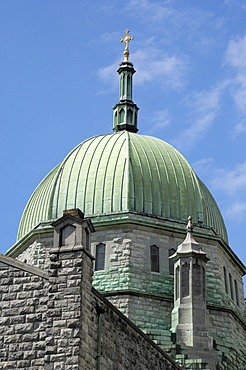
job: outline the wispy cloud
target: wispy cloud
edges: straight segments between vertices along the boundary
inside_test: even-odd
[[[238,194],[238,193],[243,191],[243,195],[245,193],[246,183],[246,162],[242,162],[244,163],[237,164],[234,168],[230,169],[220,169],[216,170],[214,178],[212,181],[212,184],[214,188],[222,190],[224,192],[229,195],[233,195]]]
[[[246,0],[224,0],[224,3],[232,8],[235,7],[240,7],[238,8],[245,10],[246,12]]]
[[[154,1],[142,0],[132,0],[128,3],[127,8],[131,11],[138,11],[138,14],[142,17],[148,16],[149,21],[153,22],[154,21],[163,21],[163,19],[172,16],[174,12],[170,3],[170,1],[164,1],[160,3]]]
[[[119,78],[116,72],[116,71],[119,66],[119,62],[116,62],[106,67],[100,68],[97,74],[100,79],[107,83],[109,83],[115,87],[115,85],[119,83]]]
[[[229,217],[233,219],[237,218],[237,221],[239,221],[243,220],[246,214],[246,201],[235,201],[230,204],[230,206],[226,209],[226,213],[228,216]]]
[[[213,20],[213,24],[218,28],[218,25],[221,25],[221,21],[219,19],[215,20],[212,12],[189,6],[183,8],[176,5],[174,1],[166,0],[161,1],[139,0],[132,0],[127,4],[127,8],[136,15],[137,13],[139,17],[141,17],[143,21],[148,20],[148,24],[145,26],[152,26],[153,22],[156,26],[161,24],[162,28],[167,28],[167,21],[172,24],[176,26],[176,29],[186,26],[189,28],[196,29],[207,23],[208,19]]]
[[[203,158],[198,161],[194,162],[192,165],[192,166],[197,174],[201,175],[200,174],[205,172],[205,173],[211,170],[213,163],[213,158],[209,157],[210,158]]]
[[[211,184],[214,191],[219,190],[220,193],[224,194],[224,206],[223,206],[225,214],[230,218],[237,218],[238,221],[244,221],[246,214],[246,195],[245,191],[246,185],[246,161],[241,163],[237,164],[232,168],[217,169],[214,174]]]
[[[133,59],[138,73],[135,78],[135,84],[142,84],[146,82],[155,82],[160,83],[163,87],[168,86],[174,89],[180,89],[184,85],[185,81],[184,75],[187,65],[184,55],[183,57],[176,55],[169,55],[165,54],[162,50],[152,47],[141,49],[132,54],[132,61]]]
[[[224,88],[224,83],[213,88],[209,91],[204,91],[196,93],[190,94],[187,100],[187,104],[191,106],[192,110],[189,119],[192,123],[188,128],[184,130],[173,140],[173,144],[180,149],[189,149],[197,141],[204,137],[204,136],[214,122],[215,118],[220,107],[220,100],[221,94]]]
[[[116,32],[104,32],[104,33],[100,35],[100,41],[103,43],[115,42],[115,39],[116,41],[118,37],[119,39],[119,33],[115,31]]]
[[[150,122],[152,125],[152,126],[148,132],[148,134],[153,134],[157,131],[159,132],[164,128],[170,125],[171,119],[169,111],[167,109],[163,109],[165,110],[156,111],[153,116],[153,117],[150,121]]]
[[[239,112],[245,114],[246,112],[246,34],[242,37],[237,37],[236,39],[232,39],[229,43],[225,55],[225,63],[233,68],[235,73],[234,77],[231,82],[232,88],[231,86],[231,91],[234,101]]]
[[[236,136],[243,134],[246,134],[246,123],[242,122],[240,122],[234,126],[233,131],[233,135]]]
[[[214,194],[219,194],[224,215],[231,219],[233,218],[240,222],[245,220],[246,214],[246,195],[245,191],[246,185],[246,162],[238,163],[234,167],[228,168],[223,168],[217,169],[212,166],[212,161],[210,166],[207,167],[207,174],[209,174],[210,180],[210,186]]]
[[[207,113],[204,116],[197,119],[195,121],[192,125],[185,130],[179,134],[177,138],[173,140],[173,144],[179,149],[185,150],[190,148],[190,147],[194,145],[195,142],[201,139],[208,130],[212,124],[214,120],[216,115],[216,111],[215,110]]]
[[[186,149],[190,148],[195,142],[203,138],[214,122],[219,111],[222,101],[221,97],[223,93],[230,91],[234,100],[237,110],[241,115],[246,113],[246,34],[245,36],[231,40],[230,41],[226,50],[224,64],[228,65],[234,69],[234,76],[223,79],[213,88],[208,91],[203,91],[191,94],[187,100],[187,104],[192,103],[193,115],[190,115],[189,120],[193,122],[187,129],[180,133],[173,143],[179,148]],[[246,133],[246,125],[242,120],[234,126],[233,132],[234,136],[239,134]]]
[[[137,16],[139,21],[145,24],[146,29],[151,30],[152,34],[161,30],[164,42],[172,43],[175,39],[180,38],[185,39],[192,48],[195,48],[201,52],[201,54],[207,53],[212,48],[216,47],[215,37],[208,36],[208,34],[205,30],[207,29],[216,31],[224,26],[224,21],[212,12],[198,7],[187,6],[185,7],[179,6],[178,2],[167,0],[160,1],[144,0],[131,0],[126,6],[128,13],[135,17]],[[220,37],[220,33],[217,32],[215,36]]]

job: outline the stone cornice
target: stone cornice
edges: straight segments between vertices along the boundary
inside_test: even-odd
[[[48,274],[45,270],[41,269],[35,267],[25,263],[6,256],[1,254],[0,255],[0,262],[18,269],[28,272],[34,275],[37,275],[43,278],[48,280]]]

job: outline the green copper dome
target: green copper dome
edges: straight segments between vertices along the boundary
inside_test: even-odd
[[[211,194],[195,173],[184,157],[170,145],[160,139],[123,130],[116,133],[96,136],[84,141],[71,151],[63,161],[51,171],[37,187],[26,206],[19,226],[18,239],[22,237],[42,221],[54,220],[61,217],[64,209],[79,208],[89,217],[118,214],[124,212],[128,212],[181,222],[186,222],[188,216],[192,214],[194,222],[202,222],[203,226],[211,228],[227,242],[227,235],[224,223],[217,205]]]

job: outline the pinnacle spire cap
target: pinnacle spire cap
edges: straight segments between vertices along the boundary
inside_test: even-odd
[[[191,256],[201,257],[206,263],[209,259],[206,254],[203,250],[199,243],[197,243],[193,236],[193,229],[192,218],[190,215],[188,218],[188,222],[186,228],[187,235],[186,236],[185,240],[178,246],[177,250],[173,255],[168,258],[172,259],[176,259],[175,260],[182,256],[184,257],[186,256],[193,255]]]
[[[189,216],[188,218],[188,222],[186,227],[187,233],[192,233],[194,228],[192,222],[192,216]]]

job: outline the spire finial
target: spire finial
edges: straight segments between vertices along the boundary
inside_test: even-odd
[[[134,38],[133,36],[129,36],[129,32],[131,32],[127,29],[123,32],[125,32],[125,34],[124,38],[120,38],[120,42],[125,42],[124,57],[124,62],[129,62],[129,54],[130,56],[129,47],[129,41],[133,40]]]
[[[188,234],[189,232],[192,233],[193,231],[192,216],[189,216],[188,219],[188,223],[186,229]]]

